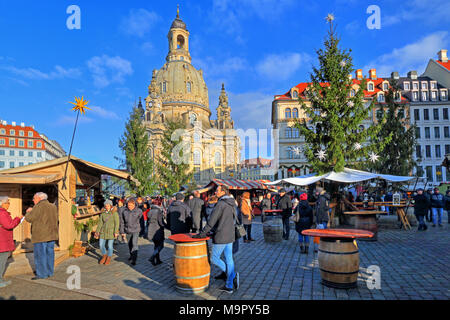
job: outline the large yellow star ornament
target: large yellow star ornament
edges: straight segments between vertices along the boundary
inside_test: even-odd
[[[75,97],[75,101],[77,102],[68,102],[70,103],[74,105],[74,106],[72,109],[72,111],[80,111],[81,114],[85,114],[85,109],[91,110],[85,105],[87,105],[89,101],[83,99],[83,96],[80,98]]]

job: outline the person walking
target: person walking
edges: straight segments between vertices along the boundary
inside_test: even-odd
[[[198,191],[194,191],[193,196],[193,198],[189,200],[188,205],[191,210],[192,214],[192,232],[195,233],[199,232],[202,228],[202,220],[204,215],[205,205],[204,201],[200,198],[200,194]]]
[[[437,187],[434,189],[434,193],[431,197],[431,205],[432,213],[433,225],[431,226],[435,227],[437,223],[441,228],[442,226],[442,219],[444,204],[444,195],[441,194],[439,189]]]
[[[329,218],[329,205],[330,197],[322,187],[317,187],[316,190],[318,194],[318,196],[315,207],[315,215],[316,225],[318,229],[326,229],[328,224]],[[317,252],[317,247],[316,245],[314,251]]]
[[[428,189],[426,194],[425,194],[429,201],[429,206],[426,217],[427,222],[431,222],[432,220],[432,212],[431,201],[431,197],[433,194],[433,193],[432,189]]]
[[[142,237],[146,239],[147,238],[148,230],[148,214],[150,210],[150,206],[146,200],[143,205],[143,209],[141,209],[143,212],[144,228],[144,232],[142,236]],[[141,220],[142,222],[142,219]],[[142,229],[141,230],[142,232]]]
[[[167,211],[167,228],[170,230],[172,235],[176,234],[185,233],[189,233],[191,229],[192,223],[192,215],[191,210],[188,205],[184,201],[185,196],[181,193],[177,193],[175,197],[175,201],[170,204]]]
[[[126,240],[128,244],[130,256],[128,260],[130,261],[131,265],[136,265],[137,258],[138,254],[138,241],[139,235],[141,228],[140,222],[143,215],[142,210],[137,207],[135,198],[131,198],[127,200],[127,205],[123,211],[120,217],[120,225],[119,227],[120,233],[124,241]]]
[[[8,196],[0,196],[0,288],[5,287],[11,284],[11,281],[6,281],[2,278],[6,270],[6,266],[7,260],[12,253],[15,249],[15,246],[13,238],[13,229],[17,227],[20,224],[21,220],[19,217],[13,218],[8,210],[10,205],[10,200]]]
[[[154,250],[152,255],[149,260],[154,266],[161,264],[162,262],[160,259],[160,253],[164,247],[164,241],[165,239],[164,234],[164,230],[166,227],[163,217],[164,215],[162,206],[157,205],[156,201],[150,206],[150,210],[148,213],[148,230],[147,239],[154,242]]]
[[[292,214],[292,203],[290,198],[286,193],[286,191],[283,187],[279,192],[280,197],[277,204],[277,208],[278,210],[282,210],[281,214],[283,226],[283,237],[284,241],[289,239],[290,227],[290,219],[289,219]]]
[[[427,230],[427,226],[425,223],[425,217],[427,214],[430,203],[427,196],[422,192],[425,191],[421,188],[420,187],[417,191],[417,196],[416,194],[413,198],[414,202],[414,213],[416,217],[419,222],[418,231],[423,231]]]
[[[301,234],[302,230],[310,229],[313,223],[313,208],[309,205],[307,193],[300,194],[300,201],[295,210],[296,210],[295,214],[298,214],[298,220],[295,224],[295,229],[298,233],[298,238],[300,245],[301,253],[304,253],[308,254],[309,246],[309,237]]]
[[[34,261],[36,269],[36,276],[32,278],[32,280],[43,279],[53,276],[54,272],[54,247],[55,243],[59,238],[59,225],[58,212],[56,206],[48,201],[48,195],[42,192],[38,192],[33,197],[34,207],[26,209],[25,220],[31,224],[31,240],[34,246],[33,252],[34,254]]]
[[[264,223],[266,219],[266,212],[267,210],[271,210],[272,204],[271,200],[271,196],[270,192],[266,194],[266,195],[261,202],[261,222]]]
[[[235,199],[229,195],[229,189],[225,186],[218,185],[215,194],[218,198],[218,201],[210,217],[205,226],[200,233],[193,236],[193,238],[205,238],[208,232],[212,231],[214,228],[214,233],[212,235],[212,243],[213,241],[211,259],[212,263],[218,267],[222,272],[220,276],[224,278],[226,277],[226,283],[220,290],[231,294],[232,293],[239,288],[239,273],[235,271],[235,266],[233,258],[233,244],[235,240],[235,224],[236,208]],[[224,253],[225,261],[221,260],[220,257],[222,253]]]
[[[444,198],[444,205],[445,209],[447,212],[448,223],[450,224],[450,190],[448,189]]]
[[[106,200],[104,203],[104,212],[100,216],[98,220],[97,228],[95,233],[95,237],[99,239],[99,244],[102,256],[103,257],[99,260],[99,264],[109,265],[113,254],[114,246],[114,240],[118,237],[119,233],[120,219],[116,207],[113,207],[112,200]],[[108,249],[107,251],[105,245],[107,245]]]
[[[242,216],[242,222],[247,233],[243,238],[244,239],[244,243],[248,243],[252,241],[256,241],[251,237],[252,217],[253,219],[252,207],[250,201],[250,193],[245,191],[240,199],[239,208],[241,212]]]

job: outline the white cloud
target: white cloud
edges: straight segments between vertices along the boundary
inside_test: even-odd
[[[257,64],[256,69],[258,73],[262,76],[268,77],[272,80],[285,80],[287,79],[298,70],[301,65],[307,63],[311,61],[311,57],[307,54],[303,53],[285,53],[283,54],[271,54],[265,57],[262,61]]]
[[[48,73],[32,68],[17,68],[13,66],[7,66],[2,68],[14,74],[30,80],[50,80],[66,78],[77,78],[82,75],[80,69],[72,68],[66,69],[56,64],[53,71],[47,72]]]
[[[435,25],[444,23],[450,21],[450,2],[447,0],[415,0],[402,3],[402,6],[395,6],[396,13],[392,15],[384,15],[383,11],[383,7],[381,7],[381,27],[391,26],[401,22],[427,23],[425,24]]]
[[[93,114],[98,116],[102,118],[109,119],[120,119],[120,117],[113,111],[104,109],[104,108],[97,106],[91,106],[89,111],[93,113]]]
[[[141,8],[142,9],[131,9],[128,15],[122,19],[119,27],[122,32],[129,35],[133,35],[138,37],[142,37],[149,32],[152,28],[161,18],[155,12],[151,11],[151,12]]]
[[[105,55],[100,56],[102,57],[96,56],[87,61],[87,65],[92,74],[94,80],[94,84],[96,87],[103,88],[113,83],[123,83],[125,76],[131,75],[133,72],[133,70],[130,62],[118,56],[112,57]]]
[[[415,42],[396,49],[375,59],[370,63],[364,67],[363,72],[373,68],[377,68],[377,74],[381,77],[385,77],[390,76],[391,72],[397,71],[402,75],[412,70],[417,70],[418,74],[420,74],[424,72],[429,59],[434,59],[439,50],[448,46],[449,42],[447,31],[440,31],[431,34]]]

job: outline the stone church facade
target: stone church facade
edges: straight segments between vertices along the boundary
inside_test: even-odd
[[[189,51],[189,33],[184,22],[180,19],[178,9],[177,16],[173,22],[168,34],[169,49],[165,63],[161,69],[153,71],[151,83],[148,88],[148,95],[145,99],[144,123],[148,131],[152,156],[157,159],[161,149],[161,139],[167,121],[181,121],[186,129],[183,133],[183,140],[189,148],[189,156],[185,158],[194,172],[195,182],[199,185],[203,185],[215,178],[232,178],[236,176],[240,157],[240,140],[234,129],[234,122],[231,117],[231,109],[228,103],[228,98],[223,83],[216,114],[218,120],[211,120],[211,111],[209,107],[208,89],[203,78],[203,71],[195,68],[191,63],[191,57]]]

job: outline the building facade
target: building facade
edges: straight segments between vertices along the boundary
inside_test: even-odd
[[[283,95],[276,95],[272,103],[272,116],[271,120],[273,129],[278,130],[278,144],[275,143],[278,153],[278,158],[279,164],[275,179],[279,179],[304,175],[310,173],[308,169],[308,161],[303,152],[305,144],[305,139],[295,127],[296,121],[304,119],[308,121],[307,117],[299,101],[299,97],[303,99],[306,105],[309,105],[305,95],[307,89],[310,83],[300,83],[292,88]],[[375,104],[373,109],[369,111],[366,120],[360,125],[366,128],[370,127],[373,123],[377,121],[377,110],[381,109],[385,103],[385,99],[390,87],[389,79],[381,78],[377,76],[376,69],[370,69],[368,77],[366,79],[366,88],[363,88],[364,92],[364,103],[368,106],[375,99]],[[363,77],[362,69],[357,69],[355,76],[349,75],[352,79],[352,87],[349,95],[355,95],[360,88]],[[405,105],[405,112],[402,117],[408,117],[408,100],[399,93],[396,93],[397,102]]]
[[[186,129],[183,135],[183,141],[189,142],[190,149],[188,162],[194,173],[194,178],[197,184],[202,185],[215,178],[230,178],[235,177],[240,159],[240,140],[235,130],[227,95],[223,84],[216,113],[217,120],[211,120],[211,111],[209,107],[208,89],[203,78],[203,71],[195,68],[191,63],[191,58],[189,50],[189,33],[184,22],[180,19],[178,9],[177,16],[172,24],[168,34],[169,49],[165,63],[161,69],[153,71],[151,83],[148,88],[148,95],[145,100],[144,119],[143,121],[149,134],[151,152],[154,159],[160,154],[161,146],[161,139],[167,121],[180,121]]]
[[[275,177],[276,168],[272,167],[273,162],[271,159],[256,158],[252,159],[247,159],[242,161],[240,165],[239,173],[238,178],[244,180],[269,180],[273,181]]]
[[[33,126],[27,126],[23,123],[17,125],[14,121],[10,124],[6,121],[0,119],[0,170],[19,167],[57,158],[59,154],[65,153],[56,141],[52,141],[45,136],[38,133]]]

